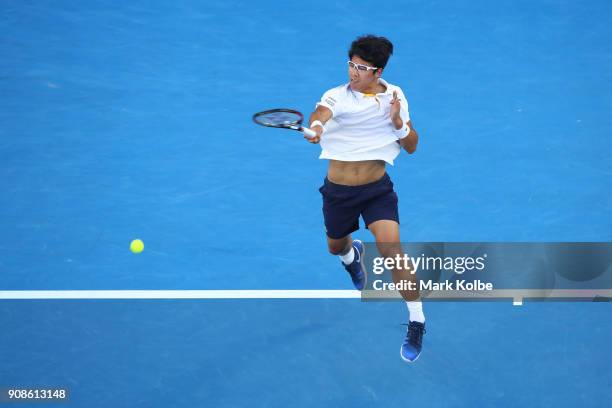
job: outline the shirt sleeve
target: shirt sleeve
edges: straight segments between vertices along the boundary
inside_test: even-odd
[[[316,105],[316,107],[320,106],[324,106],[332,111],[332,116],[335,117],[339,116],[341,113],[341,98],[340,93],[337,88],[333,88],[333,89],[326,91],[323,95],[321,99]]]

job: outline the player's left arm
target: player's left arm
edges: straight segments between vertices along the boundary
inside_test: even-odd
[[[398,137],[398,143],[410,154],[415,153],[418,142],[418,134],[413,128],[408,111],[408,105],[402,91],[399,89],[399,96],[397,91],[393,91],[393,97],[391,101],[390,117],[396,132],[399,132]]]
[[[411,120],[410,119],[407,123],[409,130],[408,135],[403,138],[399,139],[400,144],[409,154],[413,154],[416,150],[418,142],[419,137],[417,132],[413,128]]]

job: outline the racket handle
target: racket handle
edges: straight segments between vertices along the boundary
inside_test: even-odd
[[[306,127],[303,127],[302,129],[302,133],[303,133],[310,138],[312,138],[316,136],[316,132]]]

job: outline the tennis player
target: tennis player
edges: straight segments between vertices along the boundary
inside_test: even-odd
[[[366,281],[365,271],[362,259],[364,250],[362,242],[351,238],[351,233],[359,229],[359,217],[362,216],[365,224],[375,237],[378,249],[382,256],[394,257],[401,252],[399,230],[398,199],[386,170],[386,164],[392,165],[402,148],[411,154],[415,152],[419,136],[411,125],[406,98],[401,89],[382,79],[382,73],[393,51],[393,45],[387,38],[367,35],[358,38],[352,42],[348,55],[348,83],[329,90],[324,94],[310,118],[310,128],[317,133],[313,138],[305,137],[310,143],[320,143],[322,150],[320,158],[329,160],[327,175],[320,190],[323,197],[323,211],[329,251],[339,257],[358,291],[364,288]],[[409,313],[409,322],[406,338],[401,347],[401,358],[411,363],[419,357],[422,347],[422,339],[425,332],[425,318],[417,291],[402,291],[402,296],[406,300]],[[395,269],[393,273],[394,281],[416,279],[409,272]]]

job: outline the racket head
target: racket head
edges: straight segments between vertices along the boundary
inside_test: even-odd
[[[285,128],[297,130],[301,129],[304,118],[302,113],[296,110],[288,109],[272,109],[270,110],[262,111],[254,114],[252,118],[255,123],[266,127]]]

